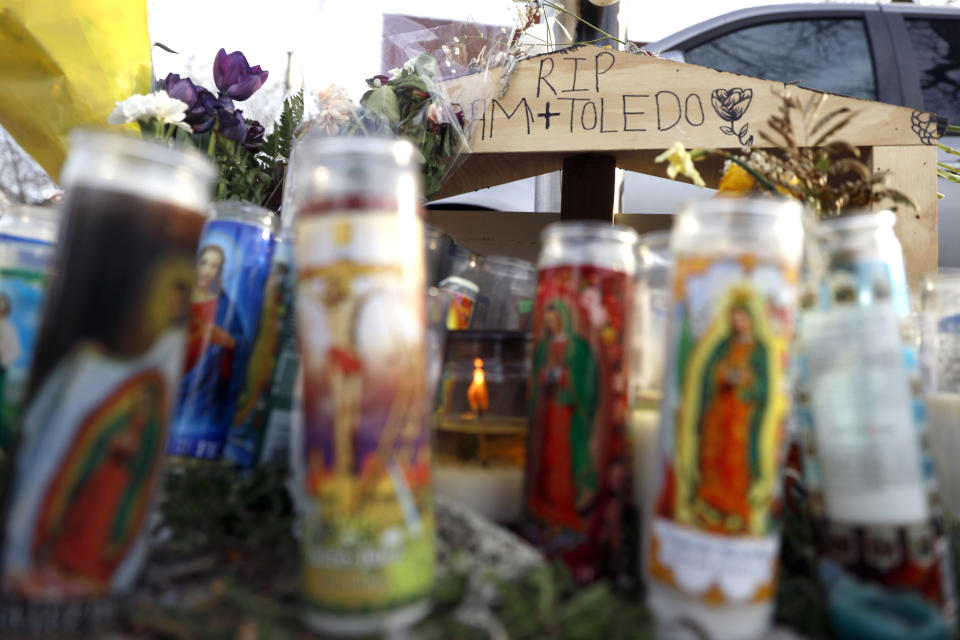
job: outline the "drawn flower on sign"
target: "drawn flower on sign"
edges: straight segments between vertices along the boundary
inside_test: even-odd
[[[915,110],[911,116],[911,127],[914,133],[917,134],[922,143],[926,145],[930,145],[935,144],[937,139],[941,137],[945,131],[945,122],[934,113],[930,112],[922,112]]]
[[[736,136],[743,147],[752,145],[753,135],[748,136],[748,124],[743,124],[738,130],[735,125],[745,114],[751,103],[753,95],[752,88],[732,88],[730,89],[714,89],[711,95],[711,103],[717,115],[730,124],[719,127],[724,134]]]

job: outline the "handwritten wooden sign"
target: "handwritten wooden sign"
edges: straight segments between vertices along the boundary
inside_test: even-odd
[[[481,100],[464,100],[458,83],[471,82],[470,77],[451,82],[448,86],[453,102],[459,102],[474,126],[470,142],[472,154],[523,152],[665,149],[677,140],[690,147],[737,148],[743,146],[770,146],[756,133],[779,108],[782,84],[626,52],[582,46],[523,60],[518,65],[504,96]],[[830,95],[826,109],[848,107],[859,114],[843,131],[843,138],[854,145],[935,145],[938,124],[935,115],[859,99]],[[791,86],[790,91],[803,100],[816,92]]]
[[[653,162],[656,155],[679,140],[688,148],[712,148],[769,147],[759,133],[767,128],[767,119],[781,108],[783,84],[625,52],[584,45],[520,61],[502,97],[491,90],[478,94],[478,75],[461,78],[445,83],[452,101],[461,105],[472,124],[469,155],[436,196],[443,197],[558,170],[568,157],[583,154],[614,156],[617,167],[657,175],[664,174],[664,165]],[[823,113],[845,106],[857,114],[838,136],[850,144],[869,149],[866,159],[874,171],[888,172],[887,185],[908,195],[917,209],[900,209],[896,231],[903,245],[908,273],[912,281],[937,268],[937,253],[936,144],[944,122],[933,113],[829,94]],[[538,238],[522,234],[522,225],[510,224],[496,235],[535,244]],[[790,92],[804,102],[821,93],[790,86]],[[801,147],[809,143],[801,126],[793,122]],[[708,185],[715,187],[720,175],[703,175]],[[490,221],[468,223],[487,229]],[[494,98],[474,99],[485,94]]]

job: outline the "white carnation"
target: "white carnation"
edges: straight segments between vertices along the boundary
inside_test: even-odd
[[[178,99],[170,97],[163,89],[154,93],[133,95],[125,100],[116,103],[116,107],[107,119],[108,123],[114,125],[120,125],[135,122],[146,122],[155,118],[165,124],[174,124],[181,127],[188,105],[184,102]]]

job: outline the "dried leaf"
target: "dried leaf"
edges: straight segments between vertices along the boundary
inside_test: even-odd
[[[820,146],[835,133],[845,127],[859,112],[851,112],[848,116],[838,123],[834,125],[825,133],[811,143],[811,146]]]
[[[847,173],[855,173],[863,180],[868,182],[873,180],[874,176],[866,165],[858,160],[851,158],[840,158],[832,163],[832,165],[829,169],[829,173],[836,175]]]
[[[841,107],[830,112],[818,121],[812,128],[808,134],[811,138],[816,135],[818,131],[835,118],[846,113],[850,113],[850,109],[847,107]]]

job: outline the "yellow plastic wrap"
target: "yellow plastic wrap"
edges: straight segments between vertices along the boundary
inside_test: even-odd
[[[104,126],[116,102],[137,93],[148,93],[151,82],[151,53],[145,0],[0,0],[0,122],[52,177],[57,177],[66,153],[66,134],[78,125]]]

